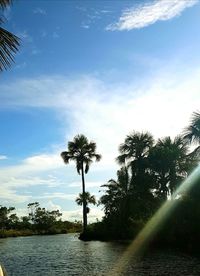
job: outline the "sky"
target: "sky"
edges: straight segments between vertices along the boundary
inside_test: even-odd
[[[200,110],[200,37],[199,33],[200,19],[200,2],[196,0],[138,0],[133,1],[103,0],[77,1],[73,0],[17,0],[4,13],[5,21],[4,28],[16,34],[21,40],[20,50],[15,57],[15,62],[10,69],[0,74],[0,204],[4,206],[15,206],[19,216],[27,214],[27,203],[37,201],[48,210],[59,209],[63,214],[63,219],[74,221],[82,219],[82,209],[75,204],[75,199],[81,191],[81,179],[72,163],[66,166],[60,156],[61,152],[67,150],[67,144],[76,134],[83,134],[97,143],[97,152],[103,155],[100,163],[92,164],[86,178],[86,189],[98,199],[102,193],[101,185],[106,183],[111,178],[116,178],[116,172],[119,167],[114,160],[118,154],[118,147],[132,131],[149,131],[156,139],[168,136],[174,137],[182,132],[189,122],[192,112]],[[90,223],[103,216],[102,206],[92,207],[89,216]]]

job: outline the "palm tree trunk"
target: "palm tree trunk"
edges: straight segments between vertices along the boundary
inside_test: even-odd
[[[82,162],[81,170],[82,182],[83,198],[83,233],[85,233],[87,226],[87,213],[86,206],[87,208],[86,204],[85,191],[85,184],[84,173],[84,169],[83,164]]]

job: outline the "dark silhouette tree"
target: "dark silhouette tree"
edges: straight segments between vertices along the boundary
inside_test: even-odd
[[[144,197],[144,194],[149,194],[150,187],[150,183],[148,175],[148,158],[149,152],[153,145],[154,141],[153,137],[150,133],[146,132],[144,133],[134,132],[127,136],[124,143],[119,146],[119,150],[120,154],[117,158],[117,162],[121,165],[127,165],[127,167],[131,169],[131,187],[135,194],[139,198]]]
[[[102,187],[106,188],[105,193],[100,199],[99,203],[104,205],[104,209],[106,217],[109,221],[109,219],[113,220],[119,224],[121,226],[126,223],[130,213],[129,206],[130,194],[131,196],[130,189],[130,178],[127,167],[122,167],[121,169],[117,171],[117,180],[111,179],[105,184],[100,187]]]
[[[189,126],[186,127],[183,132],[183,137],[189,144],[193,144],[198,146],[189,154],[193,157],[195,157],[199,159],[200,149],[200,112],[193,112],[193,114],[192,114]]]
[[[2,71],[9,68],[14,60],[14,54],[18,51],[19,45],[19,38],[10,32],[1,27],[0,28],[0,71]],[[2,11],[8,6],[12,4],[12,0],[0,0],[0,10]],[[3,15],[0,15],[0,27],[4,22],[5,21]]]
[[[69,164],[69,161],[73,161],[76,163],[76,167],[78,174],[81,174],[82,180],[83,205],[83,232],[84,234],[87,226],[87,204],[85,194],[85,174],[87,174],[90,166],[93,161],[93,160],[98,161],[100,161],[101,157],[101,155],[96,153],[96,143],[91,141],[89,142],[86,136],[85,136],[81,134],[74,137],[73,141],[69,141],[68,144],[68,151],[65,151],[61,153],[61,157],[62,157],[65,164]]]
[[[162,139],[159,139],[155,146],[150,150],[149,159],[149,164],[155,177],[155,183],[156,193],[161,199],[166,200],[169,195],[171,195],[184,178],[186,177],[191,165],[191,158],[188,157],[188,145],[186,141],[180,136],[176,136],[173,141],[170,137],[166,137]]]

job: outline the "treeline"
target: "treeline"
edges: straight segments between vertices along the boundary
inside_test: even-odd
[[[185,130],[184,134],[178,136],[173,139],[169,137],[165,137],[156,141],[151,134],[147,132],[143,133],[136,132],[132,132],[119,147],[119,154],[116,160],[121,167],[117,172],[117,178],[109,180],[106,184],[102,186],[104,193],[100,200],[100,205],[102,203],[105,214],[103,221],[95,224],[89,225],[87,229],[87,233],[83,238],[94,239],[125,239],[134,238],[145,224],[166,200],[176,201],[178,207],[161,229],[154,242],[158,244],[174,244],[178,245],[191,246],[195,243],[199,245],[200,239],[199,235],[200,231],[200,179],[195,181],[197,182],[189,192],[184,192],[180,194],[175,198],[172,197],[173,193],[192,171],[198,165],[200,148],[199,145],[192,151],[190,146],[193,141],[200,141],[200,113],[194,113],[190,125]]]
[[[72,232],[80,232],[81,228],[81,224],[79,222],[75,223],[67,221],[62,221],[61,219],[62,213],[57,210],[49,211],[45,208],[40,207],[39,202],[36,202],[27,204],[28,212],[27,216],[18,217],[15,212],[14,214],[15,208],[11,207],[8,208],[4,206],[0,206],[0,237],[17,236],[23,236],[41,234],[58,234]]]

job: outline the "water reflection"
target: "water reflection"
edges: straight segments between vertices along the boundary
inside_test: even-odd
[[[25,276],[39,275],[43,276],[50,275],[54,276],[67,275],[67,276],[74,275],[90,276],[91,275],[106,275],[117,261],[122,254],[126,249],[128,245],[126,243],[106,242],[93,241],[91,242],[84,242],[79,240],[72,234],[67,235],[47,236],[41,236],[4,239],[0,240],[0,261],[4,263],[8,271],[9,276]],[[199,258],[189,256],[172,251],[152,251],[148,253],[140,260],[132,262],[131,261],[126,271],[124,271],[119,275],[128,275],[141,276],[146,275],[151,276],[160,275],[194,275],[192,276],[200,275],[200,262]]]

